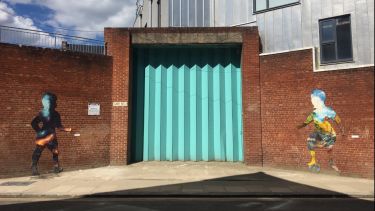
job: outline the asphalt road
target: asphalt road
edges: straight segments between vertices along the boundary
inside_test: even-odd
[[[0,211],[14,210],[37,211],[83,211],[87,210],[94,211],[100,211],[104,210],[113,211],[157,211],[161,210],[170,211],[235,211],[239,210],[254,211],[318,211],[370,211],[374,210],[374,200],[368,200],[349,198],[103,198],[69,199],[50,199],[10,198],[0,199]]]

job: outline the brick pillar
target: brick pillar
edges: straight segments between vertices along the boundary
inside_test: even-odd
[[[113,57],[112,80],[112,102],[129,102],[129,74],[131,61],[130,56],[130,47],[131,43],[130,32],[125,30],[107,28],[105,31],[105,39],[107,43],[107,54]],[[111,127],[110,150],[110,165],[120,165],[127,164],[129,160],[128,159],[128,124],[129,120],[128,115],[128,106],[112,106],[111,113]]]
[[[246,164],[253,165],[262,165],[262,151],[261,128],[261,100],[260,77],[259,48],[259,38],[258,31],[254,29],[249,29],[243,33],[242,60],[242,85],[243,107],[243,129],[244,151],[244,160]]]

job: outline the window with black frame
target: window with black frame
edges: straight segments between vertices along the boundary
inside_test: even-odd
[[[350,15],[341,16],[332,18],[324,19],[319,21],[320,41],[320,56],[322,64],[343,62],[352,61],[353,59],[352,47],[351,28],[351,24]]]
[[[300,3],[300,0],[253,0],[254,9],[254,13],[260,13],[265,12],[267,11],[281,8],[295,5]]]

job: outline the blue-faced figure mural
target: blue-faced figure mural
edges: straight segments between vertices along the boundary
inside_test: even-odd
[[[60,167],[58,159],[58,143],[56,133],[56,128],[62,131],[70,132],[73,129],[69,128],[65,128],[62,124],[60,114],[55,110],[57,106],[57,96],[50,92],[45,92],[42,96],[42,103],[43,107],[41,111],[35,116],[31,123],[32,128],[36,131],[36,146],[32,156],[32,174],[37,175],[39,174],[37,166],[40,157],[45,147],[46,147],[52,152],[52,156],[54,164],[54,172],[58,173],[64,170]]]
[[[307,147],[311,156],[311,161],[307,164],[310,170],[314,172],[320,172],[320,167],[316,160],[316,148],[326,148],[329,155],[329,164],[331,168],[338,172],[340,172],[338,168],[334,163],[332,154],[334,145],[336,140],[336,132],[330,122],[331,121],[335,122],[340,128],[343,134],[343,129],[341,123],[341,121],[339,117],[333,109],[325,105],[326,95],[324,91],[318,89],[314,89],[311,93],[311,102],[314,108],[307,118],[304,123],[298,126],[299,129],[304,127],[313,122],[315,127],[314,131],[311,133],[307,139]]]

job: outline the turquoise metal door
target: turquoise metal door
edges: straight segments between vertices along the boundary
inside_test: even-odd
[[[175,47],[168,47],[143,47],[135,48],[133,52],[135,66],[133,80],[133,105],[135,110],[132,122],[132,161],[164,160],[197,161],[243,161],[242,112],[241,73],[240,65],[240,46],[185,46]]]

